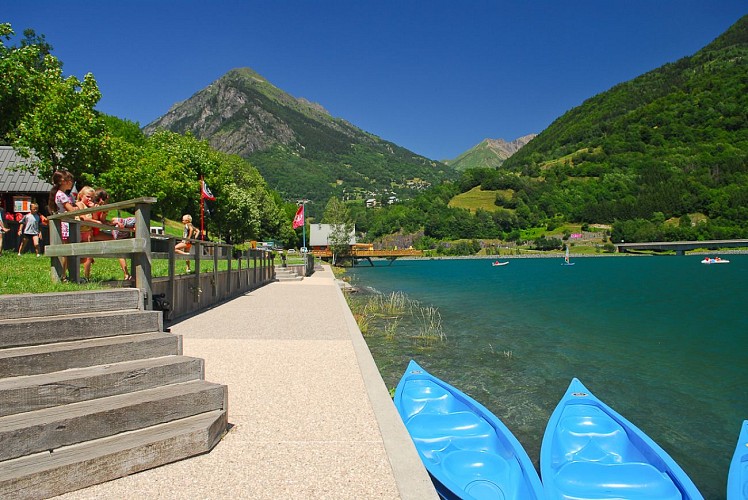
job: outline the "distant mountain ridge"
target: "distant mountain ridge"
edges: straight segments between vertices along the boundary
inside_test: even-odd
[[[512,141],[508,142],[503,139],[485,139],[475,146],[452,160],[447,160],[443,162],[459,171],[463,171],[472,168],[496,168],[502,165],[504,161],[518,151],[538,134],[528,134]]]
[[[207,140],[216,150],[246,158],[255,165],[272,188],[277,190],[287,199],[305,197],[320,202],[326,201],[333,194],[350,198],[392,195],[407,197],[409,191],[458,177],[456,172],[441,162],[433,161],[362,130],[342,119],[333,117],[321,105],[289,95],[249,68],[232,70],[185,101],[177,103],[163,116],[144,127],[144,133],[151,134],[160,128],[179,133],[190,133],[199,139]]]

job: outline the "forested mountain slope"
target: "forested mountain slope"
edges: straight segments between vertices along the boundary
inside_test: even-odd
[[[720,234],[744,234],[748,228],[748,16],[745,16],[713,42],[695,54],[652,71],[591,98],[562,116],[503,164],[502,171],[520,173],[527,183],[522,200],[535,212],[549,217],[559,213],[571,220],[594,222],[610,222],[636,219],[659,220],[701,212]]]
[[[274,86],[260,75],[248,68],[234,69],[187,100],[174,105],[168,113],[144,128],[147,134],[163,128],[180,133],[191,133],[198,138],[207,140],[217,150],[238,155],[250,160],[259,170],[270,186],[277,190],[287,199],[304,197],[323,202],[334,194],[348,198],[382,197],[392,195],[408,197],[410,193],[446,179],[457,178],[454,170],[439,162],[430,160],[366,132],[341,119],[332,117],[319,105],[291,96]]]

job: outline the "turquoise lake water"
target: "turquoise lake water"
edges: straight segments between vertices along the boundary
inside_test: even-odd
[[[387,386],[395,387],[411,357],[432,373],[477,399],[502,419],[525,447],[536,466],[546,422],[573,376],[579,378],[594,394],[638,426],[666,450],[690,476],[707,499],[724,498],[728,468],[742,421],[748,418],[748,255],[723,255],[731,264],[702,265],[702,256],[575,258],[575,266],[561,266],[562,259],[512,259],[508,266],[493,267],[490,260],[396,260],[391,267],[379,261],[374,268],[361,266],[349,271],[353,284],[387,294],[400,290],[423,305],[438,307],[447,340],[426,348],[406,339],[386,340],[382,335],[366,337]]]

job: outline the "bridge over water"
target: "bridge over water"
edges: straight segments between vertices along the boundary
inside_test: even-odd
[[[373,266],[372,258],[383,258],[388,260],[390,264],[399,257],[404,257],[423,256],[423,251],[411,249],[391,250],[367,250],[354,248],[347,255],[340,256],[341,260],[349,260],[354,267],[359,261],[364,260]],[[326,260],[332,258],[333,254],[328,248],[324,250],[312,250],[313,256]]]
[[[698,249],[706,249],[713,250],[727,248],[748,247],[748,239],[733,239],[729,240],[684,241],[666,242],[623,243],[615,244],[618,253],[625,253],[631,250],[670,251],[675,251],[677,255],[685,255],[686,251]]]

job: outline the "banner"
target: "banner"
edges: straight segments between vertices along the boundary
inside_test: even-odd
[[[201,196],[203,199],[207,199],[211,201],[215,201],[215,197],[211,192],[205,182],[202,182],[202,191]]]
[[[303,205],[298,208],[298,209],[293,220],[293,226],[292,224],[293,229],[304,226],[304,205]]]

